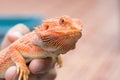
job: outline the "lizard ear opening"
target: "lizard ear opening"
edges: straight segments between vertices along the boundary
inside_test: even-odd
[[[47,30],[49,29],[49,25],[44,25],[46,31]]]

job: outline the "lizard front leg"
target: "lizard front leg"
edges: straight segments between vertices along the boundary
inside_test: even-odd
[[[30,72],[29,71],[28,67],[26,65],[25,61],[23,57],[20,53],[20,52],[14,49],[12,49],[8,52],[11,52],[8,54],[12,54],[10,55],[12,60],[16,65],[17,67],[18,80],[28,80],[28,76]]]
[[[62,60],[61,55],[58,55],[56,58],[58,67],[61,68],[62,66]]]
[[[52,61],[51,65],[54,65],[56,62],[59,69],[60,68],[62,67],[62,59],[61,55],[57,55],[59,56],[52,56]]]

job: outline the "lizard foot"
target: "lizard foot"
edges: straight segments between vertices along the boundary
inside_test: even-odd
[[[28,80],[28,77],[29,73],[30,73],[28,68],[26,67],[28,66],[25,66],[17,65],[17,74],[19,74],[18,80]]]
[[[59,68],[63,67],[62,66],[62,59],[60,55],[57,57],[57,63]]]

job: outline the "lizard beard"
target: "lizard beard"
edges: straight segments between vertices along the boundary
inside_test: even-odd
[[[37,32],[38,40],[37,41],[37,45],[38,45],[46,51],[51,52],[59,53],[60,55],[60,53],[63,54],[69,51],[70,50],[75,48],[75,45],[78,40],[81,36],[81,33],[73,34],[69,35],[71,34],[67,34],[60,32],[51,31],[47,31],[45,32]]]
[[[39,43],[41,47],[45,50],[49,52],[52,52],[59,53],[63,54],[69,51],[70,50],[75,48],[75,44],[77,41],[79,37],[75,37],[75,38],[68,36],[63,36],[63,34],[57,34],[53,35],[51,34],[47,35],[43,34],[39,39],[38,41],[38,45]]]

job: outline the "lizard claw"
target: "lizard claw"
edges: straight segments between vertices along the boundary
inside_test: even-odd
[[[17,74],[19,74],[18,80],[23,80],[21,79],[25,80],[28,80],[28,76],[30,72],[29,73],[29,69],[25,66],[17,65]]]

